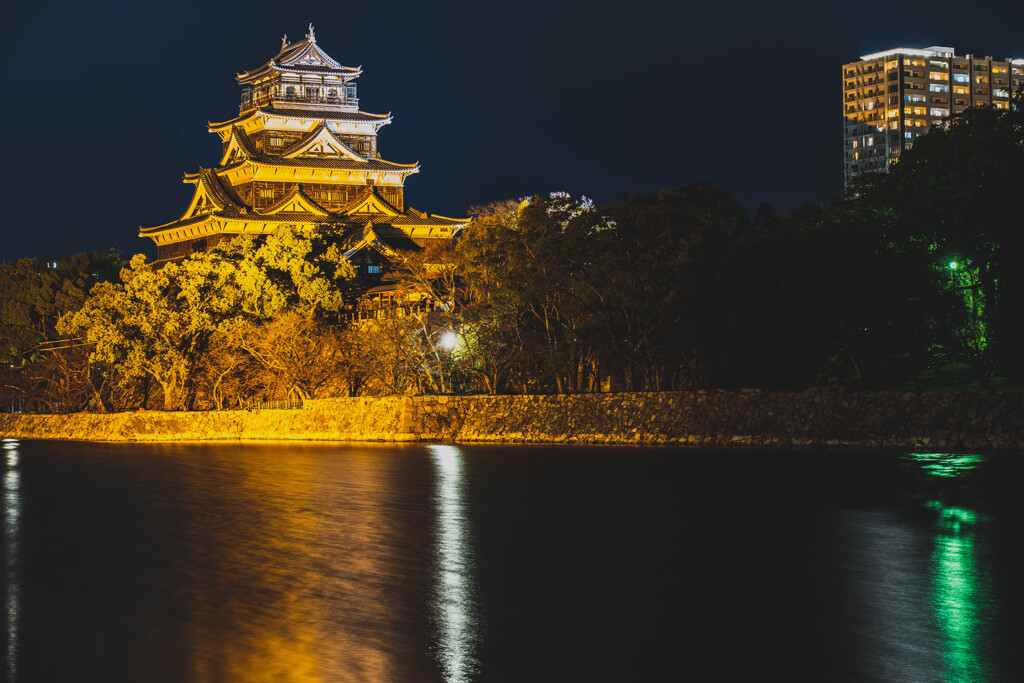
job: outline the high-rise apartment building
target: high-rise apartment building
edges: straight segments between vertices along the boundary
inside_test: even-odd
[[[844,175],[846,182],[859,173],[884,169],[905,150],[910,148],[916,138],[951,115],[972,106],[985,105],[1008,109],[1012,92],[1024,84],[1024,59],[995,60],[991,57],[957,56],[953,47],[934,46],[924,49],[897,48],[864,56],[860,60],[843,66],[844,156]]]

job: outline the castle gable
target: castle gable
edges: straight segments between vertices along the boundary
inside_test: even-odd
[[[280,200],[261,213],[265,215],[274,215],[294,213],[309,214],[325,218],[331,216],[330,212],[322,207],[306,194],[301,185],[297,185],[293,190]]]
[[[349,206],[345,207],[344,212],[346,215],[356,217],[363,215],[382,215],[390,217],[395,217],[403,215],[398,209],[382,198],[374,188],[369,187],[361,196],[356,198]]]
[[[293,159],[302,157],[347,159],[359,162],[367,162],[365,158],[354,151],[340,139],[322,122],[306,136],[281,152],[280,157],[287,159]]]

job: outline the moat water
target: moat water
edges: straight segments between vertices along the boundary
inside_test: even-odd
[[[121,445],[7,441],[3,455],[3,550],[6,676],[9,681],[770,681],[1024,681],[1024,510],[1020,495],[1024,456],[837,451],[700,451],[669,448],[409,445]]]

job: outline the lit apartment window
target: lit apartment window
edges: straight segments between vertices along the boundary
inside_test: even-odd
[[[855,149],[859,148],[858,147],[858,142],[857,140],[853,140],[852,143],[852,147]]]
[[[931,84],[929,90],[932,92],[948,92],[949,86],[941,84]]]
[[[1007,71],[1006,67],[993,66],[992,68],[992,72],[998,74],[1003,73],[1007,73]]]
[[[929,74],[930,80],[948,80],[949,76],[947,72],[939,72],[933,71]]]
[[[1002,89],[993,89],[993,94],[995,97],[1008,98],[1010,94],[1008,90]]]
[[[969,94],[969,88],[961,86],[954,86],[954,93],[957,94],[965,95]]]
[[[923,107],[914,107],[913,106],[912,111],[914,115],[921,116],[925,115],[925,108]]]
[[[996,108],[1004,109],[1008,109],[1009,107],[1008,103],[1006,102],[995,102],[993,103]]]
[[[914,133],[908,131],[904,133],[904,137],[907,139],[913,139],[914,135]]]
[[[979,84],[987,84],[989,79],[985,76],[979,75],[975,77],[975,82]]]
[[[874,103],[873,101],[869,101],[867,104],[867,108],[868,110],[872,110],[874,107]]]
[[[940,108],[931,108],[930,111],[930,115],[934,117],[943,117],[948,116],[949,113],[948,110]]]
[[[966,74],[953,74],[953,81],[959,83],[969,83],[969,76]]]
[[[874,144],[874,138],[869,136],[866,140],[866,145],[869,146],[873,146]]]

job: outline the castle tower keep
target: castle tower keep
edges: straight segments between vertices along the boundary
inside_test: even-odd
[[[140,229],[139,236],[151,238],[158,247],[158,260],[178,259],[240,234],[263,235],[279,229],[308,229],[327,225],[348,233],[352,255],[371,247],[380,252],[423,248],[433,240],[451,240],[469,220],[449,218],[419,212],[404,203],[405,178],[420,171],[418,163],[406,164],[384,160],[378,155],[377,135],[382,127],[392,122],[391,114],[376,114],[360,111],[356,83],[362,68],[342,66],[319,47],[311,24],[304,39],[293,44],[283,37],[281,50],[265,64],[235,77],[242,88],[239,115],[231,120],[208,124],[209,131],[219,136],[223,148],[217,167],[186,174],[183,181],[196,187],[191,201],[180,219],[159,226]]]

